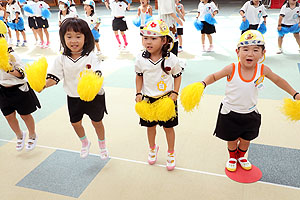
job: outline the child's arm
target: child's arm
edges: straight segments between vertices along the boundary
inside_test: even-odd
[[[300,100],[300,95],[295,95],[297,92],[292,88],[288,82],[273,72],[272,72],[270,68],[266,66],[264,66],[263,74],[274,83],[279,87],[288,93],[292,96],[297,100]]]
[[[233,68],[233,64],[231,64],[225,67],[221,70],[206,77],[202,83],[203,83],[205,87],[208,85],[209,85],[217,81],[222,78],[226,77],[230,78],[230,77],[232,74]]]
[[[176,101],[177,100],[180,87],[181,83],[181,78],[182,80],[181,76],[174,78],[174,89],[170,96],[170,98],[174,101]]]
[[[184,21],[185,21],[183,14],[181,12],[177,6],[176,7],[176,11],[180,18]]]
[[[185,12],[184,7],[181,3],[181,12],[183,16],[185,16]]]
[[[136,75],[136,97],[135,101],[138,102],[140,102],[142,99],[142,95],[141,91],[142,91],[143,80],[143,76]]]
[[[140,16],[141,13],[140,8],[141,7],[138,7],[138,11],[137,16]]]
[[[281,16],[280,14],[278,21],[278,25],[277,29],[280,31],[282,27],[281,26],[283,18],[282,14]]]
[[[152,6],[150,4],[149,7],[148,11],[150,16],[154,15],[153,14]]]
[[[182,26],[183,24],[181,20],[177,17],[175,13],[171,13],[170,16],[174,18],[176,22]]]
[[[57,84],[58,83],[54,80],[50,78],[49,77],[46,81],[46,83],[44,87],[44,89],[52,86]]]

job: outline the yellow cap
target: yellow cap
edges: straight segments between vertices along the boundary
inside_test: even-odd
[[[1,19],[0,21],[0,34],[4,34],[3,35],[7,33],[7,28],[5,24]]]
[[[256,30],[248,30],[241,35],[240,40],[237,46],[239,47],[253,45],[263,45],[265,44],[263,35],[258,31]]]

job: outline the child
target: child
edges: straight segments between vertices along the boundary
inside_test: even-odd
[[[16,111],[25,123],[29,133],[29,137],[28,141],[26,145],[26,150],[30,151],[34,149],[36,145],[37,141],[37,135],[35,131],[35,124],[34,119],[31,114],[39,108],[41,108],[40,104],[34,92],[29,85],[25,79],[24,66],[20,59],[16,54],[10,46],[8,49],[10,59],[9,62],[13,70],[5,72],[2,68],[0,71],[0,108],[8,123],[11,128],[16,135],[17,139],[16,150],[20,151],[24,148],[25,142],[26,132],[22,132],[20,128],[18,120],[16,117]],[[0,32],[0,38],[4,39],[4,32]],[[0,25],[5,27],[4,22]]]
[[[128,29],[125,17],[125,12],[130,9],[130,4],[127,5],[127,1],[123,0],[109,0],[109,6],[112,11],[112,14],[114,17],[112,24],[112,27],[116,38],[118,43],[118,47],[121,48],[121,42],[120,40],[118,31],[120,31],[124,41],[124,45],[123,48],[125,49],[128,45],[127,39],[125,34],[124,32]],[[106,6],[108,1],[108,0],[106,2]]]
[[[166,23],[170,31],[171,36],[174,38],[175,38],[174,45],[171,52],[177,56],[178,52],[178,45],[176,29],[176,23],[180,24],[178,25],[183,25],[182,21],[177,17],[176,13],[178,13],[180,16],[180,12],[177,12],[177,10],[175,6],[175,1],[173,0],[158,0],[158,5],[159,19],[160,19]],[[184,22],[184,19],[181,15],[181,17]]]
[[[149,1],[147,0],[140,0],[140,6],[138,8],[138,13],[137,15],[141,17],[141,24],[140,29],[143,29],[146,23],[146,15],[148,15],[152,16],[152,7],[153,6],[149,5]]]
[[[227,66],[220,71],[206,77],[202,83],[205,86],[212,84],[222,78],[227,77],[225,97],[222,102],[220,108],[216,127],[214,134],[221,139],[227,141],[228,149],[230,157],[226,164],[227,171],[236,171],[238,161],[242,168],[246,170],[250,170],[252,166],[250,162],[244,156],[248,149],[251,141],[257,137],[259,133],[259,129],[261,122],[261,116],[258,111],[256,106],[257,104],[258,92],[262,85],[265,76],[279,87],[291,95],[297,100],[300,100],[300,95],[286,81],[276,74],[272,72],[270,68],[259,62],[259,60],[263,58],[266,51],[265,48],[265,43],[262,34],[256,30],[247,30],[241,37],[236,50],[237,55],[240,61],[237,63],[233,63]]]
[[[70,10],[70,4],[68,0],[59,0],[59,10],[58,15],[59,23],[59,27],[60,27],[63,21],[68,18],[72,18],[77,17],[77,14]]]
[[[280,14],[278,22],[278,30],[280,31],[282,27],[290,27],[294,25],[295,24],[299,24],[300,27],[300,19],[299,21],[300,15],[300,7],[299,3],[295,0],[287,0],[285,4],[282,7],[280,11]],[[279,35],[278,40],[278,45],[279,49],[277,53],[278,54],[284,53],[283,52],[282,47],[283,37],[285,36],[280,37]],[[300,51],[300,39],[299,32],[293,34],[299,47],[299,53]]]
[[[12,41],[11,32],[7,24],[6,11],[6,9],[3,2],[0,2],[0,20],[4,22],[6,24],[9,37],[9,41],[7,38],[8,43],[11,45],[12,45]]]
[[[177,31],[179,43],[178,52],[182,52],[182,41],[183,29],[183,25],[181,25],[177,24]],[[184,17],[185,16],[185,12],[184,7],[181,3],[178,3],[182,0],[175,0],[177,8],[182,16]],[[178,14],[177,16],[179,16]]]
[[[79,79],[78,78],[81,72],[87,68],[90,68],[100,76],[101,76],[100,65],[100,61],[93,51],[95,44],[93,36],[88,25],[84,20],[75,18],[67,18],[62,24],[59,31],[60,38],[63,48],[63,54],[58,56],[50,69],[49,67],[45,88],[55,85],[61,80],[64,79],[64,89],[67,94],[67,99],[70,121],[76,133],[82,142],[82,146],[80,156],[82,158],[86,158],[89,153],[89,149],[91,144],[86,137],[84,128],[82,125],[82,119],[84,114],[87,114],[91,120],[96,132],[100,149],[100,156],[102,160],[108,158],[108,152],[105,143],[105,136],[104,127],[102,121],[105,112],[106,114],[105,97],[103,87],[93,101],[87,102],[80,99],[77,91],[77,87]]]
[[[265,7],[261,1],[262,0],[249,0],[251,1],[247,1],[243,6],[240,11],[240,15],[242,16],[242,20],[245,22],[247,19],[249,22],[249,28],[245,30],[242,31],[242,35],[245,31],[250,30],[257,30],[260,24],[261,18],[262,17],[263,17],[264,23],[266,26],[266,21],[267,15]]]
[[[26,4],[32,8],[33,12],[33,13],[26,12],[23,6],[25,5],[21,4],[24,10],[24,14],[28,17],[28,25],[31,30],[32,30],[35,40],[35,45],[38,45],[38,35],[37,30],[38,32],[38,27],[36,23],[35,18],[37,16],[35,16],[33,8],[35,4],[35,2],[30,0],[31,1],[27,1],[23,3]]]
[[[6,12],[9,18],[9,22],[12,22],[13,28],[16,32],[17,41],[16,45],[17,47],[20,46],[20,38],[19,34],[21,31],[21,34],[23,38],[23,42],[22,47],[25,47],[27,42],[26,40],[26,36],[25,32],[23,16],[21,10],[21,9],[16,0],[9,0],[6,2],[8,2],[6,6]]]
[[[68,0],[70,5],[70,10],[78,16],[78,15],[75,2],[72,0]]]
[[[213,18],[218,13],[218,9],[214,2],[211,0],[200,0],[200,2],[198,6],[198,13],[196,18],[200,18],[199,19],[203,24],[203,28],[201,31],[202,48],[204,52],[206,51],[205,44],[205,35],[206,35],[209,41],[209,48],[206,50],[209,52],[213,51],[213,42],[211,34],[216,33],[216,30],[214,25],[210,24],[205,21],[205,15],[207,14],[211,14]]]
[[[35,16],[35,23],[38,29],[37,28],[37,32],[40,38],[41,43],[40,44],[41,47],[44,48],[48,48],[50,43],[48,30],[47,30],[49,27],[48,21],[46,18],[42,17],[42,9],[48,9],[50,8],[49,5],[42,0],[32,0],[34,1],[34,5],[33,3],[32,6]],[[44,40],[43,33],[43,31],[46,37],[47,41],[46,43]]]
[[[147,127],[148,140],[150,148],[148,157],[148,161],[150,165],[154,164],[157,159],[157,154],[159,147],[155,142],[156,132],[156,124],[163,126],[166,135],[168,146],[168,150],[167,169],[172,171],[175,167],[175,154],[174,150],[175,140],[175,135],[174,128],[178,123],[177,102],[178,92],[180,87],[182,70],[178,59],[174,54],[170,53],[171,46],[173,42],[173,38],[171,36],[167,25],[162,20],[155,20],[149,22],[146,27],[140,31],[143,36],[143,45],[146,50],[138,55],[135,63],[136,79],[136,102],[140,102],[143,98],[152,103],[165,96],[169,96],[175,103],[176,107],[176,117],[166,122],[156,121],[151,122],[140,119],[140,124]]]
[[[87,1],[83,2],[84,6],[84,8],[86,15],[86,22],[88,23],[91,30],[95,29],[95,32],[96,30],[99,34],[99,29],[98,29],[100,25],[101,21],[101,20],[95,13],[95,2],[92,0],[85,0]],[[102,54],[101,53],[99,42],[99,38],[93,38],[95,39],[95,43],[97,50],[96,54],[98,55]]]

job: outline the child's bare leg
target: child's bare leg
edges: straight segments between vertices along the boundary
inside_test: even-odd
[[[172,152],[174,151],[175,141],[175,133],[174,128],[165,128],[164,126],[164,130],[166,134],[166,137],[168,145],[168,152]]]
[[[202,45],[205,45],[205,34],[201,34],[201,37]]]
[[[21,35],[22,35],[24,41],[26,41],[26,36],[25,31],[21,31]]]
[[[48,44],[50,41],[49,37],[49,33],[47,29],[48,28],[43,28],[43,30],[45,34],[47,41]]]
[[[239,149],[244,151],[248,150],[250,143],[250,141],[249,140],[245,140],[241,138],[239,138],[239,142],[240,140],[238,147]]]
[[[298,33],[294,33],[294,36],[296,40],[299,47],[300,49],[300,34]]]
[[[280,37],[278,37],[278,46],[281,50],[282,47],[283,39],[284,36]]]
[[[151,148],[155,147],[156,130],[156,126],[152,126],[154,127],[147,127],[147,131],[149,146]]]
[[[237,149],[239,139],[233,141],[229,141],[227,142],[228,150],[232,151]]]
[[[35,123],[33,118],[31,114],[27,115],[20,115],[20,116],[23,120],[25,123],[29,133],[29,138],[34,138],[36,137],[35,132]]]
[[[105,138],[105,131],[102,121],[98,122],[92,121],[92,124],[95,130],[99,140],[104,140]]]
[[[16,112],[14,112],[6,116],[5,117],[9,125],[16,135],[18,139],[19,138],[21,139],[23,136],[22,132],[20,128],[19,123],[16,117]]]
[[[212,45],[213,43],[211,34],[206,34],[209,41],[209,44]]]
[[[182,36],[180,35],[178,35],[179,42],[179,46],[182,46],[183,40],[182,41]]]
[[[96,47],[99,52],[101,51],[100,48],[99,42],[95,42]]]
[[[86,137],[85,136],[85,131],[83,126],[82,125],[82,120],[81,120],[78,122],[72,123],[73,128],[78,136],[80,138]]]

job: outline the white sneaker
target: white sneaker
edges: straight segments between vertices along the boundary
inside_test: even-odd
[[[159,148],[158,144],[157,146],[156,144],[154,149],[150,149],[149,151],[148,158],[148,163],[151,165],[155,164],[155,163],[157,159],[157,155]]]
[[[103,148],[105,149],[100,149],[100,158],[103,160],[107,159],[108,157],[109,159],[109,156],[107,148]]]
[[[237,167],[237,160],[234,158],[230,158],[226,163],[226,169],[231,172],[232,172],[236,171]]]
[[[179,53],[183,51],[182,47],[178,47],[178,51]]]
[[[202,45],[202,51],[205,52],[206,52],[206,50],[205,45]]]
[[[12,45],[13,45],[13,39],[11,37],[9,40],[9,44]]]
[[[101,51],[97,51],[96,54],[97,55],[101,55],[103,53]]]
[[[174,170],[175,166],[175,152],[171,153],[168,153],[167,165],[166,166],[168,171],[170,171]]]
[[[16,149],[17,151],[21,151],[24,147],[26,135],[26,132],[22,132],[22,138],[20,139],[17,138],[17,142]]]
[[[36,147],[37,140],[38,138],[36,134],[35,138],[29,138],[27,142],[26,149],[27,151],[31,151],[32,150]]]
[[[275,53],[279,54],[282,54],[283,52],[282,48],[279,48],[277,52]]]
[[[27,45],[27,41],[24,41],[22,45],[22,47],[26,47]]]
[[[88,141],[88,145],[86,147],[82,147],[81,149],[80,156],[82,158],[86,158],[89,154],[89,150],[91,145],[90,141]]]
[[[21,46],[20,45],[20,41],[17,41],[16,46],[17,47]]]
[[[251,164],[247,159],[246,157],[241,157],[237,159],[239,160],[238,161],[241,166],[244,170],[248,170],[252,169],[252,165]]]
[[[207,52],[212,52],[213,50],[213,45],[210,45],[208,49],[207,48]]]

